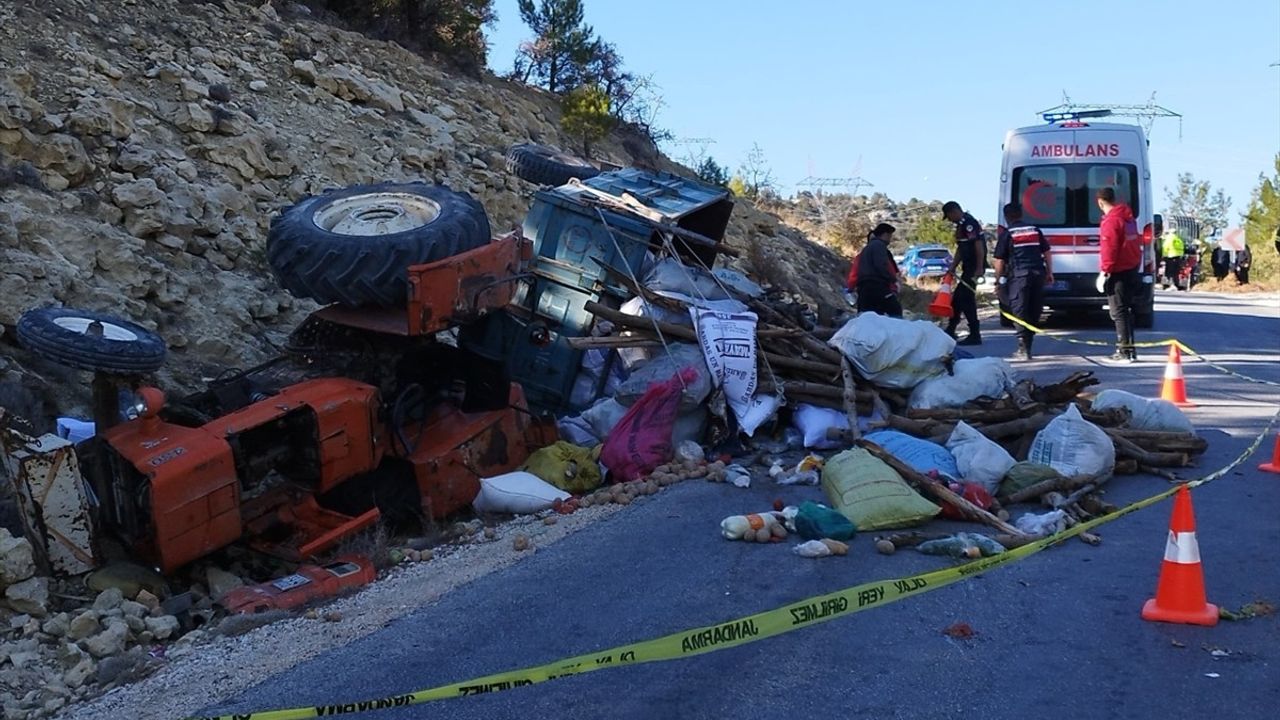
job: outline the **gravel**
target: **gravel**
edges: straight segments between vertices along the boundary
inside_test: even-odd
[[[116,688],[104,695],[66,710],[60,718],[82,720],[128,717],[136,720],[181,718],[236,695],[271,676],[372,633],[420,607],[431,604],[460,587],[536,554],[537,550],[561,540],[596,521],[623,510],[619,505],[607,505],[581,509],[548,526],[542,520],[550,514],[519,517],[496,527],[492,540],[477,532],[468,544],[436,548],[432,560],[399,566],[354,595],[334,601],[323,608],[322,615],[341,618],[335,622],[296,616],[234,636],[215,634],[211,640],[192,649],[172,651],[165,667],[140,682]],[[527,537],[530,546],[524,551],[512,550],[515,537]]]

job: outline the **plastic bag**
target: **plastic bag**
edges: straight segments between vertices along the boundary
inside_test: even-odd
[[[915,387],[908,401],[909,407],[923,409],[960,407],[977,398],[985,396],[998,398],[1014,386],[1015,371],[1004,359],[987,357],[983,358],[957,360],[954,364],[954,375],[949,375],[945,373],[928,378]]]
[[[725,481],[739,488],[746,488],[750,487],[751,481],[750,471],[739,464],[735,463],[728,465],[725,469]]]
[[[993,502],[993,497],[981,484],[971,482],[952,483],[948,486],[951,491],[956,493],[971,504],[981,509],[989,509]],[[942,501],[940,516],[949,519],[964,520],[968,517],[962,510],[950,502]]]
[[[729,268],[718,268],[712,271],[712,275],[733,294],[743,298],[756,299],[763,297],[765,293],[762,287],[740,272]]]
[[[647,301],[641,297],[635,297],[622,304],[618,311],[628,315],[645,318],[651,318],[661,322],[687,326],[692,325],[689,315],[685,312],[673,310]],[[655,350],[648,348],[621,348],[616,351],[623,362],[625,370],[630,371],[651,358],[665,354],[662,348]]]
[[[948,556],[962,558],[976,558],[997,555],[1006,551],[1003,545],[984,535],[975,533],[961,532],[953,536],[924,542],[917,546],[917,550],[923,554]]]
[[[599,448],[581,447],[565,441],[559,441],[551,445],[540,449],[530,455],[521,469],[529,472],[560,489],[577,494],[586,493],[598,487],[603,481],[597,460]]]
[[[943,478],[959,480],[961,475],[955,459],[947,449],[935,443],[894,430],[878,430],[865,435],[865,439],[878,445],[897,458],[922,474],[936,473]]]
[[[1115,465],[1115,452],[1113,442],[1102,429],[1084,419],[1076,406],[1072,403],[1065,413],[1055,418],[1035,436],[1028,457],[1029,462],[1047,465],[1063,475],[1070,476],[1086,475],[1099,476],[1111,473]]]
[[[1194,433],[1195,429],[1191,422],[1177,406],[1167,400],[1159,399],[1148,399],[1119,389],[1107,389],[1098,394],[1092,404],[1093,409],[1100,410],[1121,407],[1129,409],[1131,418],[1128,424],[1132,429],[1155,431]]]
[[[668,352],[660,348],[653,358],[634,368],[627,380],[620,385],[613,398],[623,405],[629,406],[642,396],[653,383],[668,381],[687,368],[692,370],[682,388],[680,411],[684,412],[696,409],[704,403],[713,389],[713,382],[700,346],[686,343],[671,343]]]
[[[618,480],[631,481],[648,474],[659,465],[669,460],[673,455],[672,434],[679,407],[682,385],[686,386],[694,380],[694,371],[687,368],[678,375],[663,383],[656,383],[635,402],[609,434],[603,445],[601,461]]]
[[[666,294],[673,293],[690,297],[709,300],[726,300],[732,297],[710,273],[699,267],[686,265],[674,258],[664,257],[656,263],[643,279],[645,289]]]
[[[1026,534],[1036,537],[1045,537],[1062,532],[1066,529],[1066,513],[1060,509],[1040,514],[1029,513],[1020,516],[1015,523],[1016,528]]]
[[[845,543],[831,539],[814,539],[793,547],[793,552],[801,557],[812,558],[847,555],[848,547]]]
[[[891,467],[861,448],[852,448],[827,460],[822,473],[822,486],[833,507],[847,517],[861,531],[912,526],[924,522],[938,514],[940,508],[922,497],[897,475]]]
[[[955,427],[946,444],[946,448],[954,456],[961,478],[968,482],[978,483],[989,493],[993,495],[998,492],[1002,480],[1010,468],[1016,464],[1016,460],[1002,447],[961,420]]]
[[[480,491],[472,503],[474,509],[478,512],[497,512],[519,514],[528,514],[550,509],[557,500],[566,500],[570,498],[570,494],[544,481],[530,472],[518,471],[490,478],[480,478]]]
[[[855,524],[843,514],[827,506],[807,501],[800,505],[792,522],[799,536],[808,539],[817,539],[828,538],[838,540],[846,540],[852,537],[857,531]]]
[[[846,323],[828,342],[848,358],[863,377],[882,387],[897,389],[910,389],[929,378],[945,372],[944,359],[955,350],[955,341],[933,323],[925,321],[911,321],[884,316],[877,313],[863,313]]]
[[[842,446],[839,441],[828,440],[827,429],[833,428],[849,430],[848,417],[844,412],[828,408],[823,408],[801,403],[797,406],[792,418],[793,424],[803,437],[803,447],[814,449],[832,449]]]

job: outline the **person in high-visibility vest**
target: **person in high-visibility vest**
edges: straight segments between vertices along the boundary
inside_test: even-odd
[[[1184,262],[1185,246],[1184,242],[1177,232],[1176,228],[1170,227],[1164,229],[1162,239],[1161,254],[1164,259],[1164,277],[1165,283],[1170,283],[1177,289],[1185,289],[1179,287],[1179,277]]]

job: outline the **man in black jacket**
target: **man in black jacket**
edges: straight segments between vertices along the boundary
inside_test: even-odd
[[[957,345],[978,345],[982,343],[976,303],[975,286],[984,273],[986,262],[986,236],[979,222],[955,201],[950,201],[943,205],[943,216],[955,224],[956,252],[947,273],[953,275],[958,266],[960,272],[952,298],[953,315],[945,331],[954,338],[961,318],[965,319],[968,326],[968,335],[959,341]]]
[[[892,317],[902,317],[903,311],[897,295],[898,289],[898,268],[888,247],[896,228],[881,222],[870,234],[867,245],[858,256],[856,285],[858,313],[873,312]]]

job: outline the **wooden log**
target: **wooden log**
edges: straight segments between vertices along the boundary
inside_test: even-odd
[[[1117,454],[1136,460],[1139,464],[1155,467],[1187,467],[1190,463],[1189,454],[1173,452],[1157,452],[1147,451],[1128,439],[1108,433],[1114,443]]]
[[[662,347],[662,343],[656,339],[652,338],[647,335],[633,335],[629,336],[583,337],[567,338],[571,348],[580,350],[597,349],[642,348],[655,348]]]
[[[1196,435],[1188,433],[1150,431],[1135,430],[1124,428],[1107,428],[1107,433],[1113,437],[1120,437],[1130,441],[1142,448],[1150,451],[1183,452],[1194,454],[1199,454],[1205,452],[1208,446],[1207,440]]]
[[[987,511],[980,508],[943,485],[920,473],[875,443],[862,439],[855,443],[886,463],[908,482],[919,491],[935,499],[952,505],[967,519],[987,524],[1007,534],[1018,536],[1024,535],[1021,531]]]
[[[850,362],[844,359],[841,363],[842,377],[844,388],[843,403],[849,425],[849,434],[853,440],[861,439],[861,435],[858,424],[857,393]]]
[[[914,409],[906,410],[906,417],[911,419],[947,421],[954,422],[962,420],[971,424],[1009,421],[1024,417],[1026,413],[1016,408],[987,409],[965,408],[950,408]]]
[[[584,306],[587,311],[611,321],[618,325],[640,331],[654,332],[659,330],[666,338],[675,338],[695,343],[699,342],[696,332],[692,328],[659,321],[653,319],[627,315],[619,311],[594,302],[589,302]],[[814,373],[823,377],[834,378],[840,374],[839,365],[830,364],[788,357],[767,352],[761,352],[761,356],[765,357],[772,366],[800,370]]]
[[[1099,482],[1099,478],[1087,475],[1085,476],[1060,476],[1034,484],[1010,495],[1004,501],[1008,503],[1019,503],[1040,497],[1049,492],[1070,491],[1089,484]]]
[[[914,547],[927,541],[951,537],[953,533],[912,531],[895,533],[884,536],[875,536],[874,541],[886,540],[893,544],[896,550],[906,547]],[[996,534],[990,537],[1007,549],[1014,549],[1033,542],[1038,538],[1027,535]]]
[[[1130,458],[1118,458],[1113,471],[1113,475],[1131,475],[1138,474],[1140,465],[1137,460]]]

